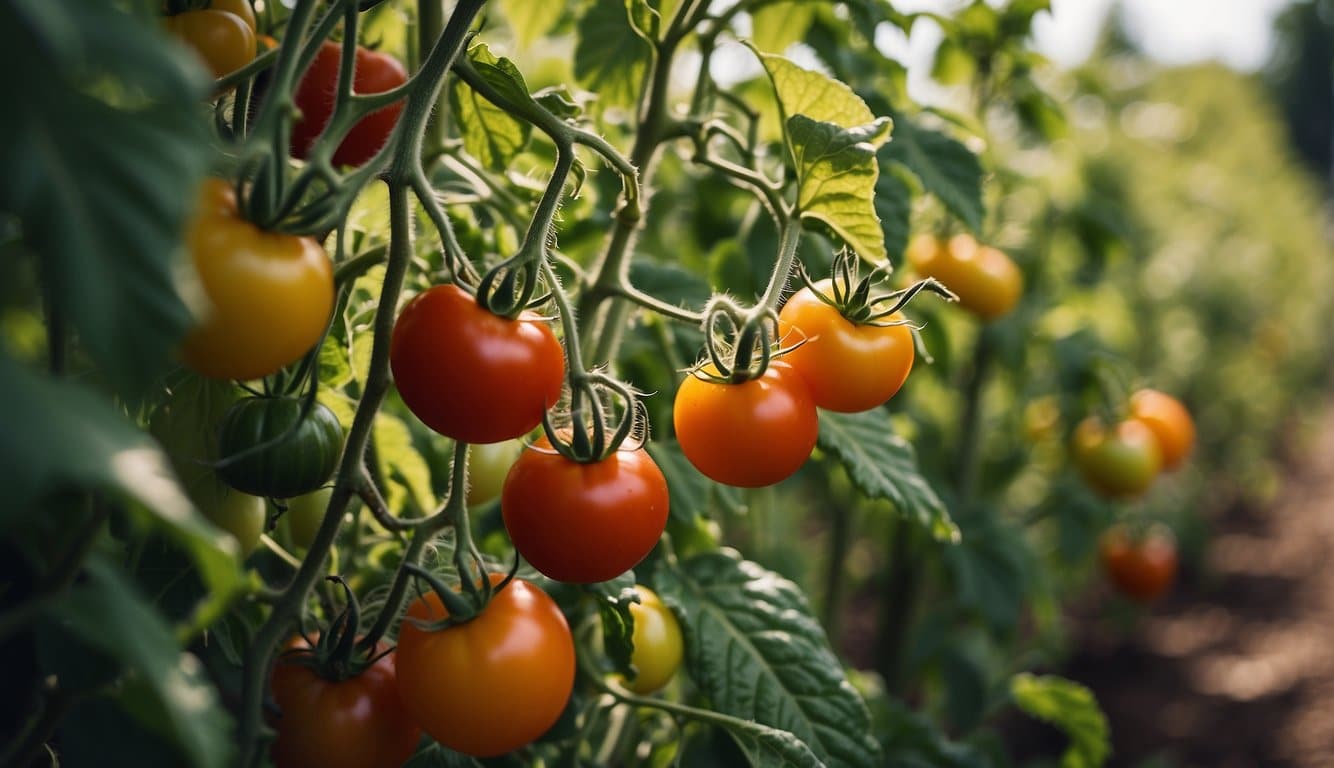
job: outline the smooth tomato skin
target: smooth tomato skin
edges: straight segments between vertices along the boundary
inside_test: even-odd
[[[1133,537],[1124,525],[1117,524],[1108,529],[1099,539],[1099,557],[1105,572],[1112,583],[1125,596],[1140,602],[1148,602],[1162,595],[1173,583],[1178,565],[1178,555],[1175,539],[1168,530],[1161,526],[1153,526],[1141,537]]]
[[[257,46],[253,10],[247,18],[227,10],[221,9],[216,2],[213,8],[186,12],[168,17],[165,21],[168,31],[191,47],[199,56],[216,79],[239,69],[255,58]]]
[[[1194,422],[1189,412],[1181,402],[1172,396],[1153,389],[1142,389],[1133,394],[1129,403],[1132,417],[1148,426],[1158,439],[1163,459],[1163,469],[1170,470],[1178,468],[1190,453],[1194,444],[1196,432]]]
[[[181,347],[185,363],[196,372],[213,378],[247,380],[264,377],[301,358],[320,340],[332,312],[334,300],[333,267],[323,248],[314,239],[264,231],[240,217],[234,192],[228,182],[210,178],[202,189],[199,211],[187,230],[186,244],[207,302],[199,324],[189,332]]]
[[[537,739],[558,720],[572,692],[575,674],[575,646],[567,623],[555,602],[542,589],[516,578],[492,598],[481,614],[466,623],[436,632],[426,632],[406,620],[401,624],[397,650],[398,691],[408,717],[445,747],[479,758],[509,753]],[[406,616],[428,622],[440,620],[448,615],[436,594],[429,592],[411,604]],[[491,574],[492,583],[502,580],[501,574]]]
[[[211,476],[208,480],[202,481],[191,490],[191,498],[204,516],[212,523],[236,539],[240,553],[243,558],[257,549],[267,524],[267,511],[264,499],[229,488]]]
[[[513,321],[496,315],[477,304],[474,297],[455,285],[439,285],[420,294],[405,306],[396,322],[391,341],[390,360],[399,393],[411,411],[431,429],[453,439],[470,443],[494,443],[523,436],[540,424],[547,409],[559,401],[564,375],[564,351],[549,327],[530,312]]]
[[[497,443],[472,445],[469,450],[468,467],[468,485],[466,499],[468,507],[480,506],[500,497],[508,473],[524,448],[523,443],[517,439]]]
[[[936,278],[957,295],[961,306],[986,321],[994,320],[1010,312],[1017,303],[1023,292],[1023,275],[1012,260],[1000,250],[978,243],[971,235],[961,234],[946,240],[925,234],[912,239],[907,252],[908,260],[916,272],[922,275]]]
[[[829,410],[848,413],[865,411],[883,404],[899,391],[911,371],[915,355],[912,333],[906,325],[884,326],[854,324],[841,315],[836,308],[823,302],[808,288],[802,288],[788,300],[779,314],[779,335],[783,346],[801,344],[782,357],[804,380],[816,405]],[[825,295],[833,295],[832,282],[825,280],[815,285]],[[888,321],[903,321],[903,316],[896,312]]]
[[[1108,498],[1125,498],[1139,496],[1150,486],[1162,467],[1162,455],[1155,435],[1145,424],[1133,419],[1122,421],[1109,431],[1099,418],[1090,416],[1078,425],[1073,436],[1073,458],[1085,481],[1093,490]]]
[[[637,676],[625,684],[633,691],[644,696],[663,688],[674,676],[682,661],[684,644],[682,632],[678,620],[657,594],[643,585],[636,585],[635,589],[642,601],[629,607],[634,620],[632,663],[637,671]]]
[[[545,437],[522,453],[507,474],[500,502],[504,523],[516,549],[533,567],[550,578],[569,583],[595,583],[609,580],[634,567],[653,549],[665,529],[669,507],[668,487],[664,475],[645,449],[617,450],[601,461],[586,464],[573,461],[555,452]]]
[[[776,483],[795,473],[809,457],[818,436],[818,418],[815,404],[804,382],[793,368],[781,359],[770,363],[762,377],[738,384],[723,384],[688,375],[679,387],[673,409],[675,431],[682,451],[695,468],[715,481],[739,487],[762,487]],[[705,372],[715,373],[710,366]]]
[[[304,550],[309,548],[322,524],[332,493],[332,487],[325,487],[310,493],[287,500],[288,509],[283,518],[287,523],[291,543],[294,547]]]
[[[326,41],[321,46],[310,66],[299,82],[293,97],[302,117],[293,126],[291,141],[291,155],[305,159],[316,140],[328,124],[333,113],[342,48],[338,42]],[[362,118],[347,133],[331,157],[334,164],[358,166],[368,161],[383,147],[396,124],[404,106],[400,100]],[[353,92],[364,95],[386,92],[407,82],[407,72],[402,63],[388,54],[357,46],[353,81]]]
[[[309,668],[282,658],[276,660],[271,678],[271,688],[274,701],[281,713],[276,722],[277,737],[271,748],[271,756],[277,768],[398,768],[414,753],[422,731],[406,714],[396,686],[395,654],[389,652],[359,675],[342,681],[325,680]],[[297,640],[292,647],[305,647],[304,641]],[[377,652],[385,651],[382,643]]]
[[[330,479],[342,455],[344,436],[339,420],[328,407],[318,401],[303,417],[304,404],[301,400],[283,397],[247,397],[234,404],[220,423],[218,457],[226,459],[239,457],[218,468],[218,474],[230,487],[259,496],[278,498],[288,498],[314,492]]]

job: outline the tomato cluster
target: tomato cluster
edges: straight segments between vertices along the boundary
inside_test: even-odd
[[[1072,439],[1072,454],[1075,465],[1089,486],[1098,493],[1109,498],[1128,498],[1138,496],[1147,490],[1160,472],[1179,467],[1191,450],[1195,435],[1194,424],[1186,408],[1175,398],[1155,390],[1145,389],[1135,392],[1130,401],[1130,417],[1110,427],[1096,416],[1090,416],[1077,426]]]
[[[996,248],[978,243],[971,235],[960,234],[948,239],[923,233],[912,240],[907,251],[908,262],[919,275],[935,278],[957,295],[959,304],[983,320],[990,321],[1009,313],[1017,303],[1023,293],[1023,275],[1011,259],[1004,253]]]
[[[249,0],[210,0],[207,7],[166,17],[165,22],[167,30],[192,48],[216,79],[239,69],[255,58],[257,48],[256,19]]]

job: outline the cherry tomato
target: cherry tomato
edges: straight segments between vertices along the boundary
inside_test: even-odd
[[[638,675],[626,685],[637,694],[646,695],[661,689],[672,679],[681,663],[683,655],[683,638],[680,626],[675,616],[655,592],[642,585],[636,585],[635,589],[642,601],[629,607],[634,620],[632,663]]]
[[[280,714],[276,723],[277,736],[270,753],[277,768],[398,768],[415,752],[422,730],[406,715],[396,687],[395,655],[390,653],[383,656],[359,675],[342,680],[329,680],[321,677],[310,667],[297,663],[289,656],[278,658],[271,677],[272,696]],[[307,648],[304,641],[298,640],[290,647]],[[381,644],[376,653],[383,653],[386,647]]]
[[[1164,469],[1169,470],[1179,467],[1192,449],[1195,438],[1195,426],[1190,413],[1180,401],[1169,395],[1153,389],[1143,389],[1136,392],[1130,400],[1131,416],[1149,427],[1157,437],[1162,454]]]
[[[675,431],[683,453],[701,473],[719,482],[740,487],[760,487],[776,483],[795,473],[809,456],[818,436],[818,419],[815,404],[804,382],[791,366],[781,360],[772,362],[762,377],[737,384],[722,384],[689,374],[678,389],[673,411]],[[705,367],[704,374],[717,374],[711,366]]]
[[[306,158],[315,142],[328,124],[333,114],[342,50],[340,43],[326,41],[321,46],[309,68],[302,77],[294,94],[295,103],[302,115],[293,127],[291,138],[291,154],[298,158]],[[333,164],[358,166],[367,162],[384,146],[395,126],[403,109],[401,100],[362,117],[348,132],[332,155]],[[356,50],[353,89],[355,93],[365,95],[386,92],[407,82],[407,71],[398,60],[388,54],[374,51],[358,46]]]
[[[470,443],[494,443],[523,436],[540,424],[545,411],[559,400],[564,376],[563,349],[548,326],[534,315],[526,312],[515,321],[497,316],[479,305],[474,297],[455,285],[440,285],[423,292],[406,305],[396,321],[390,348],[391,366],[400,395],[410,410],[428,427],[448,437]]]
[[[324,250],[314,239],[264,231],[239,217],[234,189],[225,181],[210,178],[204,185],[197,215],[189,227],[186,242],[207,303],[200,322],[186,337],[182,350],[186,364],[195,371],[214,378],[246,380],[264,377],[301,358],[321,339],[333,309],[334,291],[332,266]]]
[[[1093,490],[1109,498],[1133,497],[1143,493],[1151,484],[1163,465],[1161,451],[1154,433],[1145,424],[1133,419],[1120,422],[1110,432],[1098,417],[1088,417],[1077,426],[1073,438],[1073,458],[1084,479]]]
[[[267,524],[267,511],[264,499],[232,489],[221,482],[210,472],[208,476],[195,484],[190,490],[190,496],[203,515],[212,523],[236,539],[240,554],[244,557],[257,549]]]
[[[497,443],[473,445],[469,450],[468,471],[469,481],[466,500],[469,507],[477,507],[500,497],[506,476],[523,449],[523,443],[517,439]]]
[[[1160,525],[1153,526],[1141,536],[1132,535],[1125,525],[1117,524],[1106,530],[1099,540],[1099,555],[1104,570],[1117,589],[1131,599],[1142,602],[1150,601],[1161,595],[1173,582],[1178,564],[1177,546],[1171,531]]]
[[[292,545],[300,550],[308,549],[315,537],[327,511],[333,488],[325,487],[308,494],[301,495],[287,500],[288,509],[283,517],[287,524]]]
[[[1038,443],[1043,442],[1055,436],[1060,423],[1061,412],[1059,402],[1056,397],[1048,395],[1035,399],[1026,405],[1024,411],[1024,426],[1025,434],[1031,442]]]
[[[437,741],[450,749],[481,758],[508,753],[537,739],[558,720],[572,692],[575,673],[574,642],[565,618],[554,601],[536,586],[516,578],[494,596],[482,612],[468,622],[435,632],[423,631],[407,619],[401,625],[397,648],[398,690],[408,716]],[[438,596],[431,591],[410,605],[407,617],[433,623],[448,616]],[[492,574],[492,583],[502,580],[500,574]]]
[[[208,8],[186,12],[165,18],[165,23],[169,32],[193,48],[216,78],[226,75],[248,64],[256,55],[256,25],[253,10],[246,0],[214,0]]]
[[[578,463],[555,452],[545,437],[521,454],[505,479],[501,504],[504,523],[516,549],[535,568],[551,579],[573,583],[593,583],[607,581],[634,567],[649,553],[660,538],[667,522],[669,499],[665,477],[645,449],[613,451],[606,459],[592,463]]]
[[[223,418],[219,432],[219,458],[239,457],[220,466],[218,472],[222,479],[233,488],[259,496],[278,498],[287,498],[313,492],[330,479],[342,454],[343,432],[337,418],[327,406],[317,401],[303,419],[304,402],[293,398],[248,397],[234,404]]]
[[[915,353],[912,333],[906,325],[856,325],[841,315],[838,309],[822,301],[807,287],[792,295],[779,315],[779,334],[784,345],[801,344],[783,356],[805,382],[817,407],[842,412],[860,412],[879,406],[891,398],[905,382],[913,364]],[[826,296],[834,295],[831,281],[823,280],[815,287]],[[888,322],[903,321],[903,316],[897,312]]]
[[[993,320],[1009,312],[1016,304],[1023,292],[1023,276],[1011,259],[998,249],[980,244],[970,235],[960,233],[947,241],[931,235],[920,235],[912,240],[907,252],[909,261],[915,270],[922,275],[936,278],[959,296],[960,305],[985,320]]]

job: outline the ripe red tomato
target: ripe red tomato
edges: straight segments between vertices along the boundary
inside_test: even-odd
[[[673,409],[675,431],[683,453],[701,473],[719,482],[740,487],[760,487],[776,483],[795,473],[810,455],[818,436],[818,419],[815,404],[804,382],[791,366],[780,360],[772,362],[761,377],[738,384],[724,384],[688,375],[679,387]],[[706,366],[705,373],[716,374],[712,366]]]
[[[338,681],[322,678],[313,670],[286,657],[277,659],[271,677],[271,690],[280,714],[276,723],[277,737],[270,750],[276,768],[397,768],[413,754],[420,739],[421,729],[406,715],[395,684],[395,656],[391,653],[382,657],[358,676]],[[296,640],[289,647],[307,647],[304,641]],[[385,651],[383,644],[376,653]]]
[[[593,463],[578,463],[555,452],[545,437],[521,454],[508,473],[502,492],[501,508],[505,526],[517,550],[535,568],[551,579],[573,583],[595,583],[609,580],[636,566],[652,549],[665,529],[670,501],[665,477],[645,449],[615,451],[606,458]]]
[[[637,672],[637,676],[626,684],[631,690],[642,695],[653,693],[667,684],[675,674],[683,659],[683,638],[680,626],[675,616],[655,592],[642,585],[636,585],[635,589],[642,601],[629,607],[635,623],[632,638],[633,649],[631,661]]]
[[[915,355],[912,333],[906,325],[888,326],[854,324],[841,315],[838,309],[822,301],[808,288],[802,288],[787,301],[779,315],[779,333],[783,345],[801,344],[783,356],[783,360],[791,365],[806,383],[816,406],[839,412],[860,412],[879,406],[891,398],[905,382],[913,364]],[[826,296],[833,296],[832,282],[825,280],[815,285]],[[903,316],[896,312],[888,321],[903,321]]]
[[[1109,431],[1098,417],[1090,416],[1078,425],[1073,436],[1073,458],[1084,479],[1093,490],[1109,498],[1133,497],[1143,493],[1151,484],[1163,465],[1161,451],[1154,433],[1145,424],[1133,419],[1122,421]]]
[[[1011,259],[998,249],[980,244],[971,236],[966,234],[957,235],[947,241],[932,235],[923,234],[913,239],[907,251],[907,257],[916,272],[924,276],[934,277],[959,296],[959,304],[984,320],[993,320],[1009,312],[1016,304],[1023,292],[1023,276]]]
[[[301,79],[294,94],[294,100],[302,116],[294,125],[291,138],[291,155],[304,159],[319,136],[328,124],[333,113],[342,48],[338,42],[326,41],[321,46],[310,66]],[[333,164],[359,166],[371,159],[386,143],[398,120],[403,108],[403,101],[398,101],[361,118],[348,132],[332,156]],[[374,94],[391,90],[407,82],[407,71],[400,62],[388,54],[357,46],[352,90],[359,94]]]
[[[207,8],[184,12],[164,19],[168,31],[194,49],[216,79],[247,65],[255,56],[257,45],[255,16],[248,0],[213,0]]]
[[[186,243],[208,304],[198,325],[185,337],[182,350],[187,366],[212,378],[247,380],[264,377],[303,357],[321,338],[333,308],[334,288],[332,264],[321,245],[312,238],[263,231],[239,216],[234,189],[222,179],[206,180],[199,200],[199,212],[188,228]]]
[[[1164,469],[1169,470],[1179,467],[1191,450],[1195,439],[1195,426],[1190,413],[1180,401],[1169,395],[1153,389],[1142,389],[1135,393],[1130,400],[1131,416],[1149,427],[1158,439],[1162,454]]]
[[[525,313],[516,320],[500,317],[479,306],[475,298],[456,285],[440,285],[423,292],[406,305],[396,321],[390,348],[391,366],[400,395],[411,411],[432,429],[448,437],[470,443],[493,443],[523,436],[540,424],[545,411],[559,400],[564,376],[563,350],[550,328],[533,314]]]
[[[537,739],[557,721],[572,691],[575,673],[574,643],[566,619],[552,599],[534,585],[516,578],[492,598],[481,614],[466,623],[430,633],[405,620],[401,625],[397,648],[398,690],[408,716],[438,742],[456,751],[481,758],[508,753]],[[431,591],[410,605],[406,616],[432,623],[448,616],[437,595]],[[503,577],[492,574],[493,584]]]
[[[1178,557],[1175,539],[1169,530],[1157,524],[1140,536],[1133,536],[1124,525],[1118,524],[1106,530],[1099,540],[1099,555],[1104,570],[1117,589],[1131,599],[1142,602],[1150,601],[1161,595],[1173,582],[1178,564]]]

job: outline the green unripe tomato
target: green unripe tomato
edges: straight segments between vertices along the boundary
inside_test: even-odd
[[[343,449],[343,430],[333,412],[321,403],[315,402],[309,414],[302,418],[304,403],[298,399],[250,397],[237,402],[224,416],[219,433],[219,461],[235,456],[239,458],[219,466],[218,473],[227,484],[234,488],[257,496],[289,498],[313,492],[326,482],[334,472]]]
[[[284,516],[287,522],[291,542],[294,547],[301,549],[308,549],[313,541],[323,521],[332,493],[332,487],[325,487],[315,491],[287,500],[288,509]]]
[[[471,445],[469,449],[467,505],[473,507],[488,503],[500,496],[508,472],[523,449],[523,443],[519,440],[509,440],[497,443]]]
[[[216,526],[230,534],[237,540],[240,552],[243,557],[254,551],[258,546],[267,524],[267,511],[264,499],[232,489],[212,478],[206,489],[196,489],[195,503],[205,517]]]

